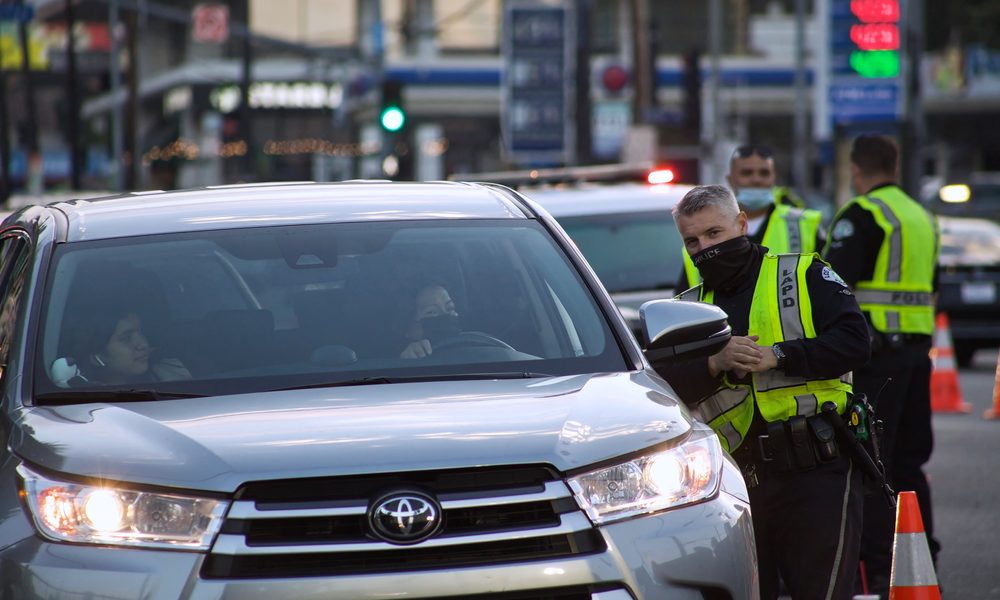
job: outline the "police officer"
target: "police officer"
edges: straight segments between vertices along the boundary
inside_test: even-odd
[[[929,460],[933,446],[930,403],[931,362],[928,355],[934,328],[933,296],[938,248],[937,222],[896,184],[898,149],[893,139],[878,135],[862,135],[854,140],[850,156],[852,184],[857,196],[840,210],[831,225],[831,234],[823,255],[852,288],[870,324],[873,348],[871,363],[855,372],[855,389],[867,394],[884,426],[880,446],[890,482],[896,490],[915,490],[934,560],[940,547],[934,538],[929,485],[921,467]],[[891,563],[894,517],[888,505],[873,498],[866,501],[861,557],[871,591],[887,598]]]
[[[681,294],[682,299],[710,301],[726,311],[734,335],[721,352],[707,358],[653,365],[686,403],[693,406],[718,434],[721,443],[741,468],[749,489],[758,556],[761,599],[777,598],[779,573],[793,598],[851,598],[861,532],[862,500],[861,473],[844,447],[837,443],[827,420],[819,412],[827,402],[843,414],[851,393],[850,372],[869,360],[867,326],[851,292],[834,271],[813,254],[773,254],[747,237],[747,218],[726,186],[711,185],[692,188],[673,209],[677,227],[704,283]]]
[[[776,179],[773,153],[769,147],[762,145],[742,145],[737,148],[731,156],[727,181],[741,207],[746,211],[751,240],[762,244],[775,253],[817,252],[823,247],[824,231],[821,226],[821,212],[804,208],[804,204],[788,187],[775,185]],[[685,290],[697,284],[701,279],[686,249],[683,253],[684,269],[676,289]]]

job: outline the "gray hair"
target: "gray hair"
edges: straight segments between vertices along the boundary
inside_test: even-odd
[[[687,192],[684,196],[672,209],[673,216],[690,216],[710,207],[717,207],[723,215],[735,218],[739,215],[740,209],[734,196],[730,189],[722,185],[714,184],[697,186]]]

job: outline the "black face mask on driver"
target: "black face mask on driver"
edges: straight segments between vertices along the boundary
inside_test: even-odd
[[[429,340],[432,344],[436,344],[446,339],[457,336],[462,331],[458,315],[450,314],[444,314],[442,315],[422,318],[419,322],[423,333],[423,337]]]
[[[692,261],[698,269],[707,289],[725,289],[730,288],[739,283],[740,277],[748,267],[752,250],[752,245],[747,236],[739,236],[701,251],[691,256]]]

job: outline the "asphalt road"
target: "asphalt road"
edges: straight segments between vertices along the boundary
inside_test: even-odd
[[[1000,552],[996,549],[1000,536],[1000,420],[983,420],[983,412],[992,406],[997,354],[995,350],[978,352],[972,366],[959,372],[960,386],[964,401],[972,405],[971,413],[935,413],[933,420],[935,436],[935,450],[926,470],[931,482],[936,534],[942,546],[937,567],[937,573],[944,600],[963,600],[1000,599]]]

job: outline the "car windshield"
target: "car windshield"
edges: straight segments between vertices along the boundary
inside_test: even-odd
[[[649,211],[565,217],[557,219],[578,246],[610,293],[672,288],[682,268],[681,241],[669,211]]]
[[[607,322],[574,268],[537,221],[450,220],[446,221],[376,222],[236,229],[63,244],[57,248],[48,280],[37,358],[40,373],[35,391],[40,402],[85,399],[88,393],[115,390],[122,401],[368,383],[390,383],[397,380],[560,375],[624,370],[627,364]]]

